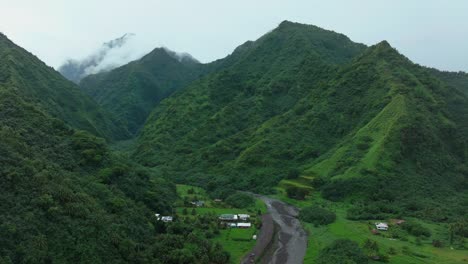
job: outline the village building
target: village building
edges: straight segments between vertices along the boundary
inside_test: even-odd
[[[245,221],[249,219],[250,217],[250,215],[246,214],[238,214],[239,219]]]
[[[162,216],[161,219],[161,221],[166,222],[172,222],[173,221],[173,217],[171,216]]]
[[[237,227],[240,228],[250,228],[251,227],[251,223],[237,223]]]
[[[224,221],[237,221],[238,219],[238,215],[232,214],[223,214],[219,216],[219,220]]]
[[[388,224],[386,223],[381,222],[379,223],[375,223],[375,225],[377,229],[378,230],[387,231],[388,229]]]
[[[168,222],[172,222],[173,221],[173,217],[171,216],[161,216],[160,214],[156,213],[155,216],[158,221]]]
[[[191,203],[191,204],[196,206],[198,207],[202,207],[206,204],[205,203],[204,201],[194,201],[192,202]]]

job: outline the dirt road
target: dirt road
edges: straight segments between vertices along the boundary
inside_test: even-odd
[[[261,257],[260,263],[285,264],[298,264],[302,263],[306,252],[307,244],[307,235],[297,218],[298,212],[297,208],[278,200],[263,196],[254,195],[264,201],[268,209],[268,217],[263,219],[269,221],[273,220],[275,228],[268,222],[264,223],[267,227],[261,229],[257,243],[254,249],[245,258],[241,263],[253,263],[252,260]]]

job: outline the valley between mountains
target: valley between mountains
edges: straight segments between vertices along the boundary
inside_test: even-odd
[[[354,42],[345,35],[314,26],[285,21],[276,28],[253,41],[246,41],[226,57],[209,63],[201,63],[188,54],[180,54],[165,48],[156,48],[141,58],[114,69],[88,75],[75,84],[0,33],[0,263],[328,263],[408,263],[458,264],[468,260],[468,73],[447,72],[421,66],[411,61],[385,41],[369,46]],[[67,74],[75,76],[72,65],[67,68]]]

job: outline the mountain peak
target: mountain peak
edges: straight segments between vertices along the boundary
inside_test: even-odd
[[[386,50],[395,50],[390,44],[387,40],[384,40],[374,45],[377,49]]]
[[[277,30],[282,30],[295,29],[293,30],[302,29],[309,29],[328,31],[314,25],[303,24],[301,23],[284,20],[278,25]]]
[[[391,61],[395,63],[400,63],[409,62],[409,60],[403,55],[398,52],[395,48],[390,45],[388,41],[384,40],[382,41],[369,47],[360,58],[360,60],[366,58],[369,60],[375,61],[377,59],[384,59],[388,61]]]
[[[162,57],[169,57],[176,60],[181,63],[186,64],[200,64],[200,62],[191,55],[189,53],[181,52],[177,52],[165,47],[160,47],[153,49],[149,54],[145,55],[142,59],[142,61],[155,59],[156,57],[158,60]]]

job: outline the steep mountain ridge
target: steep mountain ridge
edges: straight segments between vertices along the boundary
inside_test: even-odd
[[[225,68],[195,82],[181,92],[167,99],[152,113],[140,138],[143,142],[135,153],[144,164],[153,166],[176,162],[180,169],[190,171],[192,166],[187,160],[174,159],[174,152],[188,154],[197,164],[205,169],[217,171],[225,165],[217,159],[231,160],[249,146],[244,146],[231,152],[228,141],[232,140],[243,141],[264,122],[289,110],[299,100],[307,94],[308,90],[320,85],[335,74],[337,61],[349,61],[349,54],[359,54],[363,49],[363,45],[353,43],[348,39],[333,32],[323,30],[315,27],[288,22],[284,22],[278,28],[254,42],[243,45],[226,58],[227,62],[220,61],[216,63],[225,63]],[[327,41],[336,40],[344,43],[336,44],[345,51],[328,51],[330,55],[324,59],[317,52],[317,46]],[[218,148],[224,148],[224,154],[216,153]],[[316,35],[324,36],[323,40],[313,37]],[[175,124],[183,120],[182,126]],[[301,27],[306,32],[301,32]],[[144,160],[145,155],[148,159]]]
[[[201,75],[204,70],[202,64],[186,55],[180,55],[163,48],[156,48],[151,52],[138,60],[117,68],[111,71],[88,76],[80,82],[80,88],[92,97],[104,108],[115,115],[118,121],[124,123],[130,132],[136,133],[144,123],[149,113],[159,102]]]
[[[26,100],[39,104],[43,109],[53,116],[63,120],[75,128],[86,130],[96,135],[110,139],[122,139],[128,137],[128,132],[117,122],[115,122],[110,114],[102,110],[92,99],[80,91],[78,87],[63,77],[57,72],[45,64],[33,55],[13,43],[5,36],[0,34],[0,83],[6,89],[10,89]]]

